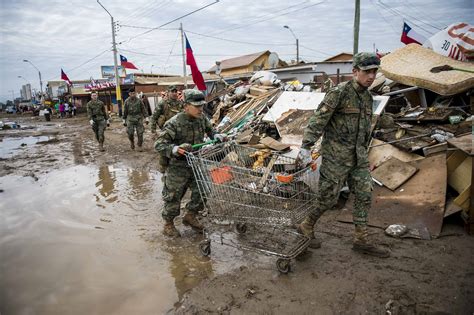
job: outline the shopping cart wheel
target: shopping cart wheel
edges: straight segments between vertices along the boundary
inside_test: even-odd
[[[211,253],[210,241],[208,240],[203,240],[199,245],[199,249],[202,255],[205,256],[209,256]]]
[[[276,261],[276,263],[277,269],[282,273],[286,274],[291,270],[291,266],[290,261],[289,259],[283,259],[281,258]]]
[[[240,234],[244,234],[247,230],[247,225],[244,223],[237,223],[235,226],[235,230]]]

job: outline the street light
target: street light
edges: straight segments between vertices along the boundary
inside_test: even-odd
[[[25,62],[29,63],[37,70],[39,74],[40,86],[41,94],[43,94],[43,86],[41,74],[40,70],[30,61],[26,59],[24,59],[23,62]]]
[[[282,26],[287,29],[291,32],[294,37],[296,41],[296,61],[298,65],[299,62],[299,41],[298,39],[291,28],[287,25]]]

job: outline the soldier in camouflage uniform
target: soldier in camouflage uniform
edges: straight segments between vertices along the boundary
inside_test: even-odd
[[[127,126],[127,131],[131,149],[135,150],[134,135],[136,129],[138,140],[137,144],[140,152],[142,147],[143,141],[143,135],[144,131],[143,120],[148,124],[148,114],[146,109],[143,103],[140,99],[136,97],[135,90],[133,89],[129,91],[129,96],[125,102],[124,106],[124,110],[123,119],[124,126]]]
[[[151,119],[151,131],[154,135],[155,140],[157,137],[156,130],[157,124],[160,130],[164,127],[165,122],[183,110],[184,105],[182,101],[178,99],[178,93],[177,89],[175,85],[171,85],[168,89],[168,93],[167,98],[159,102],[156,107]],[[169,159],[167,157],[159,155],[158,158],[158,172],[164,173],[169,163]]]
[[[351,192],[355,195],[355,200],[353,214],[353,220],[355,227],[353,250],[378,257],[389,257],[389,252],[370,243],[368,239],[367,222],[368,211],[371,205],[372,179],[369,171],[368,148],[371,137],[372,106],[373,100],[368,88],[374,80],[381,61],[376,55],[371,53],[359,53],[353,57],[353,80],[338,85],[327,93],[320,106],[313,116],[304,132],[301,150],[297,158],[297,164],[303,166],[312,159],[310,149],[319,138],[323,136],[321,148],[322,162],[320,170],[319,189],[314,210],[299,226],[298,230],[303,234],[313,238],[314,247],[320,247],[320,242],[314,239],[313,227],[322,214],[336,204],[343,184],[347,181]]]
[[[166,122],[172,117],[183,110],[184,105],[182,101],[178,99],[178,90],[175,85],[171,85],[168,89],[168,95],[166,99],[160,101],[156,106],[155,111],[151,117],[151,132],[156,133],[156,126],[158,125],[159,128],[162,129]]]
[[[199,90],[184,90],[184,96],[185,100],[184,111],[179,113],[166,122],[163,129],[155,143],[155,148],[158,153],[163,156],[169,158],[169,165],[166,170],[162,195],[164,202],[164,208],[162,213],[165,223],[163,234],[172,237],[179,237],[180,235],[174,224],[174,218],[179,216],[181,200],[188,188],[191,190],[191,200],[187,203],[185,207],[187,211],[182,220],[183,224],[189,226],[198,231],[202,231],[203,227],[196,217],[197,213],[202,210],[204,206],[200,196],[196,182],[191,168],[187,163],[185,155],[187,151],[191,151],[193,144],[202,143],[206,134],[212,139],[216,138],[222,141],[224,136],[214,134],[209,120],[203,116],[204,95]]]
[[[92,100],[86,104],[88,117],[96,138],[99,144],[99,150],[104,152],[104,133],[105,129],[109,124],[109,118],[105,109],[105,105],[102,101],[98,100],[98,96],[97,92],[93,92],[91,95]]]

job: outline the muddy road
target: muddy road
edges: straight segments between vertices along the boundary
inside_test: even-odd
[[[335,221],[337,210],[326,213],[317,225],[317,234],[323,241],[323,248],[316,250],[309,250],[292,264],[292,272],[284,276],[275,269],[275,259],[212,242],[211,257],[203,257],[198,250],[198,244],[204,238],[178,222],[177,226],[184,237],[174,240],[165,238],[160,233],[163,223],[161,216],[161,176],[155,169],[156,160],[149,131],[145,133],[145,151],[130,151],[125,130],[117,117],[106,131],[106,152],[99,152],[86,116],[46,122],[37,117],[4,115],[0,120],[15,120],[26,129],[0,130],[0,314],[201,314],[205,313],[226,314],[473,314],[474,310],[474,237],[466,235],[457,217],[445,222],[441,238],[430,241],[387,238],[380,229],[371,229],[372,236],[392,250],[392,257],[384,260],[362,256],[350,251],[352,226]]]

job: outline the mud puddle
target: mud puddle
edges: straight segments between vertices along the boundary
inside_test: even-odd
[[[29,136],[27,137],[18,137],[20,138],[12,137],[4,138],[0,143],[0,158],[9,158],[21,152],[21,149],[27,146],[35,145],[40,142],[45,142],[50,141],[50,136]]]
[[[254,263],[252,256],[243,255],[240,251],[222,246],[213,246],[212,259],[200,256],[198,245],[203,237],[177,223],[184,237],[177,240],[170,240],[161,236],[162,221],[160,217],[161,201],[161,179],[159,173],[108,165],[97,167],[79,165],[49,172],[36,181],[29,177],[10,175],[0,177],[0,248],[0,280],[0,313],[25,314],[160,314],[172,309],[183,294],[214,274],[222,274],[246,264]],[[44,141],[42,137],[35,137],[34,141]]]

